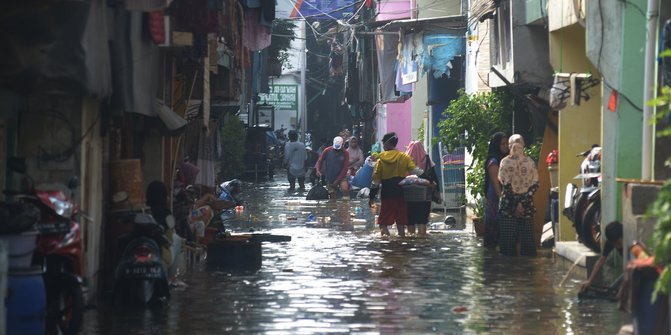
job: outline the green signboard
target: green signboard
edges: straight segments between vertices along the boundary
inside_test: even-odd
[[[275,110],[285,110],[298,111],[298,85],[282,84],[269,85],[269,93],[265,94],[266,93],[259,94],[260,102],[275,106]]]

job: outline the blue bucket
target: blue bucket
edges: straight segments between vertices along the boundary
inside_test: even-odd
[[[45,288],[40,267],[33,267],[29,268],[10,268],[8,278],[8,289],[6,299],[5,297],[7,335],[41,335],[45,332],[46,298]]]

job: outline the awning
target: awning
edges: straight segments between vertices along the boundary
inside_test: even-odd
[[[381,27],[381,30],[386,31],[395,31],[412,29],[419,30],[423,30],[430,33],[432,32],[447,33],[445,32],[455,33],[466,32],[467,24],[467,18],[463,15],[454,15],[452,16],[448,16],[420,19],[394,20]]]
[[[500,0],[472,0],[470,8],[470,15],[468,20],[470,25],[477,21],[482,22],[487,19],[491,18],[493,14],[499,6]]]
[[[156,111],[159,117],[164,123],[166,127],[170,130],[176,130],[183,127],[187,124],[187,121],[175,112],[162,101],[156,98]]]

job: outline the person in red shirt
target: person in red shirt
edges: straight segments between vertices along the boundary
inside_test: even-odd
[[[326,185],[330,199],[335,199],[337,190],[339,187],[343,195],[343,199],[349,200],[349,185],[346,177],[349,165],[349,155],[347,151],[343,149],[343,138],[339,136],[336,136],[333,141],[333,145],[324,149],[317,162],[316,167],[318,177],[326,181]]]

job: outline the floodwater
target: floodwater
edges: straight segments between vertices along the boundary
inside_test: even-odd
[[[560,288],[560,283],[570,265],[554,256],[550,250],[541,250],[536,258],[503,257],[483,250],[482,242],[473,232],[470,224],[452,229],[433,229],[428,238],[381,238],[374,221],[374,214],[364,199],[306,202],[303,194],[287,194],[288,183],[278,175],[276,181],[245,185],[246,209],[227,226],[232,232],[258,231],[291,236],[291,242],[264,243],[262,269],[252,273],[207,272],[203,264],[197,264],[184,272],[179,278],[189,286],[173,289],[170,301],[164,305],[145,308],[123,308],[102,303],[95,309],[87,311],[83,333],[91,334],[332,334],[616,334],[622,325],[628,322],[628,316],[617,309],[617,303],[597,300],[579,301],[576,296],[581,277],[572,275]],[[310,213],[314,214],[316,223],[305,223]],[[442,212],[436,214],[441,222]]]

